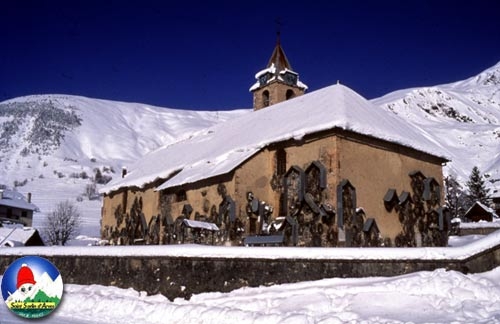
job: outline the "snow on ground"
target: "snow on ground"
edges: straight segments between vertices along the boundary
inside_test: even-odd
[[[43,323],[135,323],[239,323],[437,323],[500,323],[500,267],[488,272],[467,275],[457,272],[440,269],[430,272],[421,272],[395,277],[376,277],[356,279],[336,278],[267,287],[242,288],[229,293],[205,293],[193,296],[191,300],[177,299],[171,302],[162,295],[148,296],[132,289],[122,289],[95,285],[87,286],[66,284],[61,303],[51,316],[36,322]],[[11,313],[3,303],[0,309],[0,324],[29,322]]]
[[[217,246],[188,244],[151,246],[153,245],[117,246],[66,246],[62,248],[58,246],[30,247],[13,247],[0,250],[0,255],[14,255],[23,256],[27,254],[45,256],[70,256],[75,255],[98,256],[113,256],[117,257],[132,256],[174,257],[223,258],[272,259],[310,259],[359,260],[463,260],[500,244],[500,231],[496,231],[488,235],[480,236],[475,240],[463,242],[466,238],[453,238],[450,242],[451,247],[388,248],[369,248],[365,247],[357,248],[351,247],[347,248],[301,247],[256,247],[234,246]]]
[[[43,323],[71,323],[75,324],[104,323],[108,324],[119,323],[239,323],[395,323],[500,323],[500,266],[489,272],[465,275],[459,272],[440,269],[433,271],[425,271],[394,277],[336,278],[266,287],[246,287],[227,293],[212,292],[195,295],[189,300],[179,299],[172,301],[161,295],[148,296],[145,292],[108,286],[65,284],[61,303],[52,315],[36,322]],[[187,245],[169,246],[164,249],[153,249],[160,255],[189,255],[197,251],[198,255],[209,255],[226,254],[231,250],[236,252],[235,256],[252,256],[267,251],[267,257],[275,257],[280,253],[321,258],[321,254],[331,257],[330,252],[348,258],[364,258],[405,253],[408,258],[426,255],[430,258],[462,257],[479,248],[484,248],[500,240],[500,230],[490,235],[450,236],[450,248],[435,248],[339,249],[218,247]],[[69,253],[106,254],[121,250],[123,254],[140,253],[147,256],[151,249],[143,247],[70,247],[14,248],[2,249],[1,254],[48,253],[52,255]],[[8,310],[5,304],[0,304],[0,323],[29,323]]]

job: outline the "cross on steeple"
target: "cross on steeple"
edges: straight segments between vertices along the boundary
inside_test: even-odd
[[[279,17],[275,19],[276,27],[277,40],[277,44],[280,44],[280,37],[281,31],[281,27],[283,24],[281,21]]]

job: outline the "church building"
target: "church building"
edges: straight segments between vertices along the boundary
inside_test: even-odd
[[[254,111],[196,133],[190,137],[159,149],[142,158],[118,179],[113,180],[102,190],[104,197],[102,212],[102,237],[116,244],[163,244],[196,243],[227,245],[269,245],[334,247],[341,246],[447,246],[448,216],[443,208],[442,167],[448,160],[442,153],[443,149],[425,135],[425,130],[416,128],[394,114],[375,105],[344,85],[336,84],[308,93],[306,85],[300,81],[298,73],[292,69],[278,38],[276,46],[266,67],[255,75],[256,82],[249,88],[253,95]]]

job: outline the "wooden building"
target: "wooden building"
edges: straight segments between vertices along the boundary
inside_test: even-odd
[[[103,189],[102,236],[117,244],[172,244],[185,240],[183,220],[188,219],[217,225],[215,244],[244,244],[245,239],[255,245],[259,243],[266,246],[266,235],[273,239],[273,244],[307,246],[441,246],[447,243],[448,222],[442,212],[442,165],[447,162],[437,144],[428,140],[424,130],[415,128],[392,113],[374,105],[346,86],[337,84],[306,94],[306,87],[291,68],[278,41],[266,69],[256,74],[257,81],[250,89],[254,96],[254,111],[199,132],[188,139],[169,145],[142,158],[120,179],[113,180]],[[210,234],[201,230],[196,232],[198,242],[209,241]],[[274,242],[281,237],[283,242]]]
[[[472,222],[477,222],[482,221],[491,222],[499,219],[499,217],[494,209],[487,206],[479,202],[475,202],[466,212],[464,216],[464,217]]]

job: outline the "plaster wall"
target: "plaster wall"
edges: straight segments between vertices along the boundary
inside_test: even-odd
[[[339,179],[347,179],[356,188],[357,206],[363,208],[367,216],[375,219],[380,230],[383,235],[392,239],[402,230],[396,211],[388,212],[385,208],[383,199],[388,189],[396,189],[399,196],[404,191],[412,193],[410,173],[414,171],[420,171],[427,177],[434,177],[439,184],[443,184],[442,167],[439,161],[426,159],[423,155],[419,156],[405,148],[400,148],[396,151],[376,145],[376,141],[372,143],[367,142],[361,143],[355,139],[339,137],[338,160]]]
[[[264,99],[263,92],[267,90],[269,93],[269,106],[276,104],[280,102],[286,101],[286,94],[287,90],[293,90],[294,94],[293,98],[304,94],[304,90],[297,87],[294,87],[281,82],[275,81],[254,91],[254,110],[258,110],[266,107],[268,107],[264,105]]]

